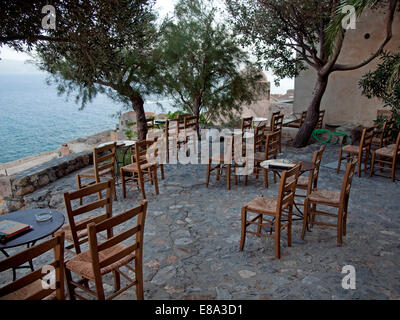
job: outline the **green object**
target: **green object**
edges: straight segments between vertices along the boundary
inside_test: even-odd
[[[350,140],[350,135],[344,132],[334,132],[330,130],[326,129],[314,129],[312,133],[312,136],[320,143],[328,145],[333,145],[337,144],[339,140],[339,136],[346,136],[347,138],[345,143],[343,144],[345,145],[349,144]],[[324,133],[329,133],[329,138],[325,141],[321,140],[320,138]],[[332,140],[336,135],[336,138],[333,142]]]

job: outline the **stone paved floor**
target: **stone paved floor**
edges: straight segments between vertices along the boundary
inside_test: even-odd
[[[244,252],[239,252],[240,226],[240,209],[247,202],[259,195],[273,196],[277,194],[277,184],[273,184],[271,173],[269,190],[263,187],[263,180],[250,177],[248,185],[244,186],[243,181],[227,190],[224,178],[218,183],[213,176],[210,188],[205,187],[206,165],[169,165],[166,169],[166,179],[160,182],[160,195],[156,196],[151,185],[146,186],[149,204],[144,237],[144,286],[146,299],[370,299],[400,299],[400,197],[399,182],[392,183],[388,178],[362,176],[354,179],[350,198],[347,234],[342,247],[336,247],[336,232],[335,228],[323,229],[316,227],[307,233],[304,241],[300,240],[301,221],[294,222],[292,247],[287,248],[285,233],[281,242],[281,260],[274,259],[274,239],[259,238],[254,235],[248,235]],[[71,175],[58,181],[51,186],[33,193],[29,207],[53,206],[65,212],[61,193],[75,189],[75,176]],[[343,174],[322,166],[319,179],[319,188],[340,190]],[[120,198],[113,205],[114,213],[133,207],[141,198],[138,191],[129,191],[127,199],[121,200],[121,190],[117,189]],[[342,288],[342,268],[346,265],[354,265],[356,272],[356,290],[346,290]],[[311,161],[312,153],[320,146],[313,145],[301,150],[285,148],[283,156]],[[329,147],[324,154],[323,165],[337,160],[338,147]],[[136,299],[133,287],[118,298],[122,299]],[[0,273],[0,283],[10,281],[11,271]],[[110,277],[106,283],[112,284]],[[107,290],[113,289],[107,285]]]

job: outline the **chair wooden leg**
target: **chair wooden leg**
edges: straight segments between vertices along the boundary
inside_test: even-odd
[[[72,279],[71,272],[69,269],[65,268],[65,276],[67,288],[68,295],[70,300],[76,300],[75,297],[75,287],[70,283],[72,283]]]
[[[341,210],[339,210],[337,224],[337,245],[340,246],[342,245],[342,238],[343,232],[342,228],[343,224],[343,216]]]
[[[136,292],[137,300],[144,300],[143,280],[142,260],[143,259],[139,258],[135,260],[135,275],[137,283],[136,286]]]
[[[372,154],[371,164],[370,171],[370,177],[372,177],[375,163],[375,159],[376,155],[374,151]]]
[[[293,208],[291,206],[289,209],[288,223],[287,230],[287,241],[288,247],[291,247],[292,241],[292,212]]]
[[[341,164],[342,158],[342,149],[340,149],[339,152],[339,156],[337,169],[337,173],[341,172],[340,171]]]
[[[241,210],[241,234],[240,247],[240,251],[243,251],[245,243],[246,231],[247,216],[247,212],[245,207],[244,206]]]
[[[210,186],[209,185],[210,174],[211,166],[211,160],[209,160],[207,167],[206,183],[206,187]]]
[[[165,178],[164,169],[164,165],[162,164],[160,164],[161,178],[163,181]]]
[[[141,192],[143,200],[147,199],[146,198],[144,185],[144,181],[143,176],[142,174],[138,174],[138,179],[139,185]]]
[[[276,185],[277,181],[277,174],[274,170],[273,174],[274,178],[274,182]]]
[[[396,157],[394,157],[392,161],[392,172],[391,179],[392,177],[392,182],[395,182],[395,178],[396,164]]]
[[[311,217],[310,227],[313,228],[315,220],[316,212],[316,204],[314,203],[313,202],[311,211],[311,215],[310,219]]]
[[[257,233],[257,234],[259,237],[261,233],[262,223],[262,215],[261,213],[258,217]]]
[[[367,174],[367,168],[369,157],[369,150],[367,150],[366,153],[364,163],[364,173]]]
[[[363,154],[362,151],[360,156],[359,154],[358,165],[358,177],[361,177],[361,170],[362,158]]]
[[[307,197],[304,202],[304,206],[303,221],[303,225],[302,230],[301,239],[304,240],[306,230],[309,217],[309,201]]]
[[[113,191],[112,189],[114,196],[114,201],[117,201],[116,185],[116,183],[115,185],[116,180],[114,176],[112,179],[112,187]]]
[[[120,273],[118,271],[114,270],[113,272],[114,280],[114,289],[116,293],[119,289],[120,291]]]
[[[126,198],[126,188],[124,176],[124,172],[121,167],[120,172],[120,176],[122,184],[122,190],[123,198]]]
[[[159,193],[158,179],[157,176],[157,168],[158,167],[154,166],[152,177],[153,179],[153,183],[155,187],[155,191],[158,196]]]
[[[151,184],[153,185],[154,181],[153,183],[152,168],[149,167],[147,170],[148,172],[148,176],[149,174]]]
[[[217,172],[216,179],[218,182],[221,174],[221,164],[218,164],[216,168]]]
[[[105,300],[105,295],[102,280],[100,275],[100,277],[98,281],[95,281],[96,292],[98,300]]]
[[[280,259],[280,224],[278,219],[276,219],[275,222],[275,257],[278,259]]]
[[[227,176],[227,189],[230,190],[231,188],[230,184],[231,176],[231,165],[229,164],[228,163],[226,172]]]
[[[264,169],[264,182],[265,188],[268,188],[269,187],[268,182],[268,170]]]

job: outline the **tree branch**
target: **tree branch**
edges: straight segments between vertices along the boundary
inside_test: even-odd
[[[389,13],[386,20],[386,36],[384,40],[379,47],[371,56],[360,63],[356,64],[343,65],[341,64],[336,64],[332,67],[331,72],[338,71],[345,71],[354,70],[362,67],[366,65],[373,60],[380,54],[382,53],[385,46],[392,38],[392,26],[394,18],[394,14],[399,0],[390,0],[389,9]]]

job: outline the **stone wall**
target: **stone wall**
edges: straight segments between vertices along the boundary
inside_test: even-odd
[[[25,207],[27,196],[37,190],[59,179],[92,163],[92,151],[90,150],[77,153],[71,154],[64,157],[58,158],[20,172],[10,176],[0,176],[0,214],[2,214],[20,209]]]

